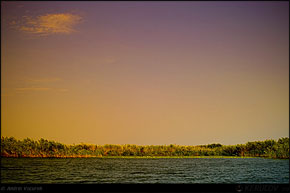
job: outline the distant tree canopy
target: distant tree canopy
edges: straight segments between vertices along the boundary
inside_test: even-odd
[[[221,147],[223,145],[214,143],[212,144],[204,145],[200,145],[200,147],[204,147],[211,148]]]
[[[115,156],[238,156],[280,158],[289,159],[289,138],[281,138],[276,141],[272,140],[249,142],[245,144],[231,145],[212,144],[206,145],[192,146],[170,145],[148,145],[144,146],[132,145],[113,145],[109,144],[105,145],[94,145],[88,144],[68,145],[62,144],[58,142],[41,139],[37,141],[27,138],[23,140],[18,140],[13,137],[1,137],[1,156],[6,157],[92,157]]]

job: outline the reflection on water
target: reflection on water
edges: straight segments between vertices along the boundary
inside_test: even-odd
[[[1,158],[1,182],[4,183],[94,183],[289,183],[289,160],[254,158],[237,158],[233,159],[229,158],[180,158],[144,159],[132,158],[128,159],[120,158],[66,158],[62,159],[58,158]]]

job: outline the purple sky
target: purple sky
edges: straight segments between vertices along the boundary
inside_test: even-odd
[[[235,144],[255,140],[261,140],[289,136],[289,2],[91,2],[72,1],[68,2],[8,2],[1,3],[2,47],[2,86],[2,135],[20,138],[30,137],[36,139],[43,137],[67,143],[77,143],[82,142],[104,144],[108,143],[119,144],[186,144],[190,145],[212,143]]]

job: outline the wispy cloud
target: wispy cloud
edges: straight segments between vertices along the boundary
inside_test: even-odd
[[[70,91],[66,88],[59,88],[59,81],[62,81],[62,79],[57,77],[49,77],[41,78],[43,77],[32,78],[26,77],[28,78],[23,78],[22,81],[23,84],[20,86],[19,84],[15,89],[15,87],[13,88],[14,92],[15,93],[29,93],[34,92],[32,93],[45,92],[52,92],[50,93],[57,92],[65,92]]]
[[[61,13],[59,14],[50,14],[40,15],[35,17],[27,16],[23,16],[23,20],[20,24],[14,21],[11,22],[11,25],[17,25],[16,27],[18,30],[32,34],[45,35],[43,36],[54,34],[70,34],[75,31],[74,26],[81,21],[82,18],[78,15],[69,13]]]
[[[39,79],[27,79],[27,82],[34,83],[45,83],[52,82],[56,82],[62,80],[59,78],[41,78]]]
[[[51,90],[51,88],[47,87],[24,87],[20,88],[15,88],[15,90],[20,91],[44,91]]]

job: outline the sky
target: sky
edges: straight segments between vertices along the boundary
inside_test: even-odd
[[[46,1],[16,2],[1,1],[1,136],[12,136],[18,139],[30,138],[36,140],[41,138],[67,143],[162,145],[168,144],[193,145],[216,143],[227,144],[237,144],[268,139],[276,139],[289,136],[289,2],[173,2],[116,2]]]

